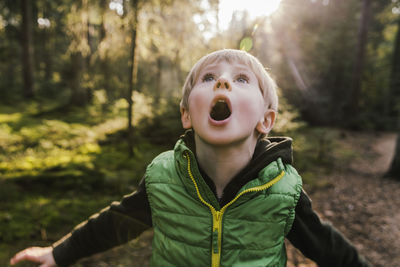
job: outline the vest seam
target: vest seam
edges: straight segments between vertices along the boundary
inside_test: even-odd
[[[292,199],[295,199],[296,195],[294,194],[286,193],[282,193],[275,192],[271,193],[267,193],[263,194],[264,196],[264,198],[266,198],[273,195],[278,195]],[[230,209],[234,209],[240,207],[243,203],[243,202],[239,202],[237,203],[233,203],[235,204],[229,207]],[[253,199],[258,196],[256,196],[250,197],[252,196],[248,196],[249,199]],[[244,204],[246,202],[248,201],[244,201]]]
[[[260,247],[260,249],[250,248],[246,248],[246,250],[257,251],[263,251],[268,250],[282,246],[282,245],[284,242],[285,241],[281,242],[280,242],[276,245],[270,247],[266,247],[261,249]],[[232,251],[240,249],[240,247],[231,249],[225,247],[222,249]]]
[[[149,170],[146,170],[145,176],[144,178],[146,191],[148,195],[147,199],[148,199],[149,204],[151,213],[153,227],[155,227],[154,222],[154,214],[153,209],[154,211],[154,206],[153,201],[151,195],[152,193],[150,192],[148,187],[150,182],[148,181],[147,177],[149,177],[147,171]]]
[[[163,212],[168,212],[174,214],[187,216],[192,217],[198,217],[200,216],[196,215],[189,214],[174,212],[176,211],[172,211],[165,209],[158,209]],[[204,217],[200,217],[201,218],[207,218],[205,215]],[[210,216],[207,217],[210,219]],[[207,210],[209,210],[208,208]]]
[[[183,188],[185,187],[181,185],[176,183],[165,182],[160,180],[161,181],[152,181],[148,183],[151,184],[165,184],[172,185],[176,185]],[[153,178],[151,179],[156,179],[154,178]]]
[[[252,220],[252,222],[265,223],[263,222],[274,223],[279,223],[287,220],[285,219],[287,218],[284,218],[278,221],[266,220]],[[235,218],[228,218],[228,220],[233,221],[237,220],[238,221],[243,221],[243,219]],[[225,217],[226,220],[226,214],[224,215]]]
[[[172,186],[174,185],[178,187],[179,188],[183,188],[183,190],[187,191],[187,187],[186,189],[184,182],[182,180],[182,184],[166,182],[164,181],[159,180],[157,181],[151,181],[146,184],[153,185],[158,185],[156,184]],[[189,195],[195,199],[200,203],[202,203],[201,201],[193,196],[192,196],[190,192],[188,192],[188,196]],[[153,180],[155,179],[153,178],[152,178]]]
[[[166,234],[158,227],[157,226],[157,230],[163,234],[165,236],[166,236],[172,240],[176,241],[177,242],[181,243],[185,245],[189,245],[190,246],[199,248],[199,245],[200,244],[196,244],[194,245],[190,243],[188,243],[184,241],[179,240],[170,236]],[[209,249],[209,246],[205,247],[200,247],[201,248],[205,249]]]
[[[293,196],[293,204],[289,211],[286,222],[286,225],[284,229],[284,234],[285,238],[291,229],[292,228],[295,217],[295,209],[297,205],[301,193],[302,187],[302,183],[301,176],[297,175],[295,175],[297,181],[295,185],[295,189],[297,193]],[[289,220],[291,220],[290,225],[289,224]],[[299,183],[298,181],[300,181],[300,185]]]
[[[158,253],[157,254],[161,256],[159,257],[161,257],[167,262],[171,265],[173,266],[176,265],[167,259],[169,257],[162,257],[162,254]],[[151,261],[150,264],[151,262],[150,266],[154,266],[154,265]],[[152,262],[152,259],[151,260]]]
[[[280,195],[289,197],[294,198],[295,198],[297,194],[285,193],[271,192],[266,194],[267,195]]]

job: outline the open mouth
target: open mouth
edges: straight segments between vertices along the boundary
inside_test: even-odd
[[[218,121],[222,121],[230,117],[231,113],[230,107],[227,102],[223,99],[218,99],[215,103],[211,109],[210,116],[213,120]]]

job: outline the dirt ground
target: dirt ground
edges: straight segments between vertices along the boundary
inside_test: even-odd
[[[344,166],[337,166],[333,174],[326,176],[329,186],[310,192],[314,208],[322,218],[329,221],[347,237],[371,263],[374,266],[396,267],[400,266],[400,181],[396,181],[382,178],[383,174],[388,170],[394,151],[396,134],[374,134],[346,133],[342,141],[344,145],[361,152],[353,162]],[[288,254],[290,259],[288,266],[317,266],[308,260],[290,246]]]
[[[341,166],[336,166],[333,173],[322,177],[324,187],[313,190],[307,191],[313,201],[313,206],[323,219],[329,221],[347,237],[370,262],[373,266],[396,267],[400,266],[400,182],[382,178],[389,165],[394,152],[396,134],[370,134],[346,132],[340,142],[342,146],[351,151],[357,151],[357,156]],[[151,245],[152,231],[147,231],[139,239],[126,245],[81,261],[75,266],[139,266],[144,267],[149,265],[148,260],[151,254]],[[291,246],[288,241],[288,267],[309,267],[318,265],[303,257],[301,253]]]

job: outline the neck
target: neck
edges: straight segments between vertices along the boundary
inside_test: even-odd
[[[195,134],[196,154],[198,162],[201,167],[205,172],[213,181],[216,187],[217,196],[221,198],[225,187],[232,179],[239,172],[249,163],[253,155],[257,141],[255,137],[247,139],[238,144],[238,143],[228,145],[218,146],[206,143]]]

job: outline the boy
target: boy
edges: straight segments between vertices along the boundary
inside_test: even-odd
[[[178,141],[173,151],[167,151],[158,156],[148,165],[145,175],[136,192],[123,198],[122,202],[113,204],[77,227],[74,231],[49,248],[29,248],[17,254],[11,261],[11,265],[23,260],[35,261],[46,266],[66,266],[81,258],[110,248],[128,241],[150,227],[154,227],[152,266],[286,266],[286,254],[284,241],[285,236],[308,257],[312,259],[321,266],[368,266],[353,246],[331,227],[321,223],[317,215],[311,210],[311,202],[302,189],[301,179],[292,165],[291,138],[265,138],[273,127],[276,116],[278,101],[274,82],[256,58],[245,52],[237,50],[220,50],[203,57],[194,65],[185,82],[181,104],[181,118],[183,127],[189,130]]]

